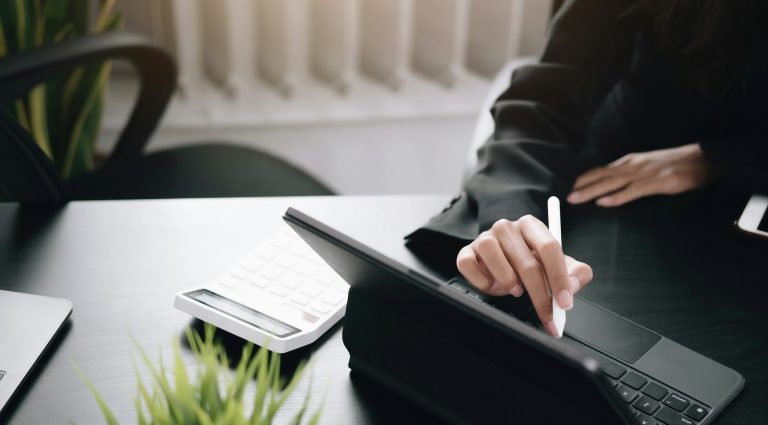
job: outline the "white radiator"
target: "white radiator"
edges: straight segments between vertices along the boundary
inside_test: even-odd
[[[197,102],[208,118],[224,117],[247,119],[251,122],[336,119],[384,118],[421,111],[416,115],[470,112],[482,96],[486,81],[505,63],[516,56],[538,53],[543,43],[552,0],[131,0],[118,3],[125,14],[127,28],[147,35],[165,45],[177,58],[181,70],[180,86],[188,101]],[[232,114],[233,107],[249,111]]]
[[[342,193],[428,193],[453,191],[459,183],[473,126],[492,76],[505,62],[520,55],[538,55],[543,45],[553,0],[121,0],[117,3],[126,15],[126,28],[156,39],[176,57],[180,70],[179,89],[148,149],[153,150],[203,141],[227,141],[267,150],[300,165]],[[136,82],[123,66],[111,83],[101,149],[109,149],[131,108]]]

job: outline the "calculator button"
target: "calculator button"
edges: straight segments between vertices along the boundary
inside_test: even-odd
[[[240,267],[249,270],[253,272],[258,271],[258,269],[264,265],[264,260],[254,256],[252,256],[240,263]]]
[[[302,283],[303,279],[300,277],[292,273],[285,273],[278,281],[289,288],[294,289],[298,287]]]
[[[262,245],[254,251],[255,255],[264,260],[270,261],[274,259],[277,255],[279,251],[273,247],[265,245]]]
[[[266,264],[258,273],[265,278],[273,281],[279,278],[283,274],[283,270],[277,267],[272,264]]]
[[[344,299],[344,295],[341,294],[335,291],[326,291],[320,298],[320,300],[332,306],[338,305]]]
[[[295,292],[288,298],[292,301],[302,306],[308,304],[311,300],[311,298],[301,293]]]
[[[255,276],[249,281],[251,285],[253,285],[259,288],[266,288],[271,285],[271,282],[262,278],[258,276]]]
[[[650,382],[646,387],[642,389],[642,392],[655,400],[660,401],[668,394],[668,390],[660,385],[654,382]]]
[[[664,400],[664,404],[678,411],[682,411],[690,404],[689,400],[677,394],[672,393]]]
[[[705,417],[709,412],[703,407],[697,404],[693,404],[684,412],[687,416],[695,420],[699,421]]]
[[[638,393],[634,390],[624,385],[621,385],[617,390],[620,396],[626,403],[630,403],[636,398]]]
[[[315,297],[319,295],[319,294],[323,292],[323,288],[316,284],[309,282],[305,282],[300,286],[299,291],[311,297]]]
[[[663,407],[656,413],[655,417],[657,420],[667,425],[695,425],[696,423],[692,419],[688,418],[673,410],[667,407]]]
[[[295,259],[291,256],[287,254],[282,254],[275,260],[275,264],[285,268],[290,268],[294,267],[297,263],[297,260]]]
[[[641,388],[647,383],[647,379],[631,371],[621,379],[621,382],[637,390]]]
[[[280,284],[276,284],[271,285],[270,290],[271,292],[279,296],[283,297],[287,296],[290,292],[290,289]]]
[[[305,263],[300,263],[294,270],[300,274],[301,274],[308,277],[312,275],[316,272],[317,268],[318,267],[311,263],[303,262]]]

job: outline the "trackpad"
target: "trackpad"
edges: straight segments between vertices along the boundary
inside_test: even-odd
[[[568,312],[565,333],[568,336],[582,343],[609,354],[632,365],[661,340],[660,336],[642,328],[611,312],[605,310],[587,301],[576,297],[574,301],[574,308]]]

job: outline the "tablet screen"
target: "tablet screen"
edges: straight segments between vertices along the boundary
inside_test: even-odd
[[[768,211],[765,212],[763,216],[759,225],[758,226],[758,230],[765,232],[768,232]]]

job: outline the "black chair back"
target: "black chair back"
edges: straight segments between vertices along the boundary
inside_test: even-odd
[[[5,110],[0,107],[0,201],[25,202],[63,202],[67,199],[63,183],[50,160],[35,142],[30,134]]]

